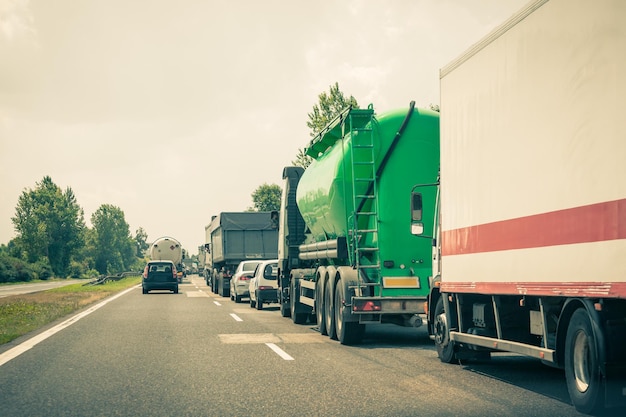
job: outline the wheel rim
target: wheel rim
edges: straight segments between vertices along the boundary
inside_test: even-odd
[[[435,341],[437,345],[446,346],[448,343],[447,319],[445,313],[437,315],[435,320],[434,327]]]
[[[337,335],[340,335],[342,330],[343,325],[342,318],[343,311],[345,307],[343,302],[343,288],[340,282],[336,290],[335,299],[335,323]]]
[[[589,357],[590,354],[589,349],[589,340],[585,332],[579,331],[575,338],[573,349],[573,369],[575,378],[576,386],[579,392],[586,392],[589,387],[590,380]]]
[[[330,292],[330,285],[327,285],[324,292],[324,301],[325,299],[324,308],[324,316],[326,324],[326,329],[328,333],[329,331],[329,336],[333,336],[330,333],[332,325],[333,319],[331,299]]]

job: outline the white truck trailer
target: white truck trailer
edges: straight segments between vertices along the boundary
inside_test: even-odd
[[[149,248],[149,255],[151,260],[167,260],[172,261],[175,265],[177,270],[179,282],[182,280],[184,269],[182,262],[184,251],[179,241],[171,237],[164,236],[156,239]]]
[[[543,0],[533,1],[440,72],[441,114],[440,230],[433,257],[440,261],[429,299],[429,327],[442,362],[453,362],[467,357],[505,351],[527,355],[564,370],[571,401],[578,411],[592,414],[604,408],[626,405],[626,119],[624,113],[626,94],[626,0]]]

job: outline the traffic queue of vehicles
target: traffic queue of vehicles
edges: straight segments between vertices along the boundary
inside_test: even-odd
[[[577,411],[593,414],[605,408],[626,405],[626,273],[623,258],[626,251],[626,148],[620,103],[626,95],[626,28],[620,18],[626,15],[626,1],[534,0],[440,72],[442,113],[414,107],[377,114],[373,109],[347,108],[314,138],[304,152],[313,159],[309,167],[283,167],[283,189],[280,209],[249,220],[250,213],[221,213],[208,224],[204,276],[212,291],[237,301],[249,296],[250,306],[261,310],[266,303],[278,302],[280,314],[298,324],[316,320],[320,333],[345,344],[360,343],[366,326],[388,323],[413,327],[426,325],[442,362],[455,363],[464,358],[485,358],[496,352],[512,352],[532,357],[563,370],[571,400]]]

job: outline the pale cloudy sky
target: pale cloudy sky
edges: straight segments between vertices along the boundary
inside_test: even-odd
[[[177,238],[193,255],[204,242],[204,227],[213,215],[223,211],[242,211],[252,206],[251,194],[261,183],[280,184],[282,170],[311,139],[305,122],[319,95],[337,81],[344,94],[354,96],[362,107],[372,103],[378,112],[406,106],[414,99],[419,107],[439,103],[439,70],[529,2],[526,0],[61,0],[0,0],[0,243],[6,243],[16,235],[11,221],[20,194],[48,175],[63,189],[71,187],[85,213],[86,222],[101,204],[112,204],[123,210],[132,234],[142,226],[152,241],[163,234]]]

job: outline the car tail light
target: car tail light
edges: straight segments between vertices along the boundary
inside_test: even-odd
[[[259,286],[259,290],[268,290],[275,289],[274,287],[270,286]]]
[[[246,276],[242,276],[241,275],[240,280],[245,281],[249,281],[250,279],[250,277]]]
[[[380,302],[377,301],[367,300],[362,301],[358,300],[354,303],[353,307],[353,311],[380,311],[381,307]]]

